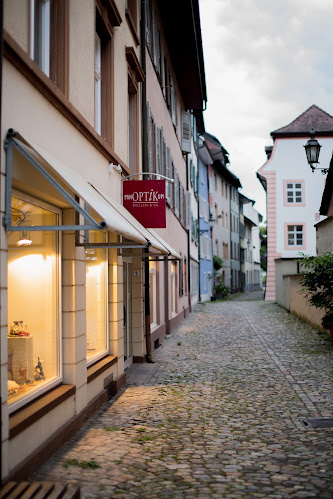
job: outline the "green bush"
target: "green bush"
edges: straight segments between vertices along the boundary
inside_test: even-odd
[[[303,289],[300,291],[309,301],[312,305],[325,311],[325,315],[322,320],[322,325],[326,328],[329,324],[333,324],[333,252],[326,252],[319,256],[312,256],[301,253],[300,254],[302,258],[299,260],[305,270],[301,271],[301,276],[299,281]]]
[[[215,294],[218,295],[222,295],[222,298],[225,298],[229,295],[230,291],[230,290],[223,282],[221,274],[216,276],[215,289]]]
[[[213,262],[214,270],[216,271],[220,270],[223,266],[223,260],[219,257],[216,255],[214,255],[213,258]]]

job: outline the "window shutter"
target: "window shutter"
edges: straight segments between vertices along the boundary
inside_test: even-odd
[[[153,134],[152,125],[152,118],[150,106],[148,102],[147,103],[147,114],[148,134],[148,172],[152,172],[153,170],[153,157],[152,132]]]
[[[160,170],[160,136],[159,129],[154,123],[154,140],[155,152],[154,150],[155,156],[155,173],[160,173],[159,168]]]
[[[193,162],[191,158],[190,161],[190,185],[193,186]]]
[[[153,61],[156,68],[157,65],[157,29],[156,12],[154,8],[153,8],[152,12],[153,36]]]
[[[196,119],[194,115],[192,115],[192,120],[193,128],[192,126],[193,132],[193,140],[196,145],[197,145],[197,132]]]
[[[171,103],[171,115],[173,124],[176,125],[176,100],[174,83],[173,78],[170,76]]]
[[[174,207],[175,213],[178,218],[179,214],[179,186],[178,173],[175,167],[175,172],[174,177],[175,181],[174,186],[175,186],[174,193],[175,198],[174,199]]]
[[[185,153],[190,153],[191,151],[191,114],[187,112],[182,112],[182,124],[181,139],[181,143],[182,151]]]
[[[185,218],[186,218],[185,222],[185,226],[187,230],[190,230],[191,218],[190,219],[191,213],[191,192],[187,190],[186,195],[185,214]],[[193,221],[193,218],[192,219]]]
[[[171,178],[170,161],[170,149],[167,145],[165,150],[166,154],[165,161],[165,173],[166,177]],[[170,196],[172,184],[168,181],[166,181],[166,198],[169,203],[171,202],[171,196]]]
[[[164,139],[162,141],[162,174],[165,176],[167,176],[166,159],[166,145]],[[163,128],[162,126],[161,130],[162,136],[163,134]]]
[[[182,224],[184,223],[183,216],[183,188],[181,182],[180,185],[180,190],[179,194],[180,199],[179,214],[179,218]]]
[[[160,141],[159,145],[160,153],[160,158],[159,171],[161,175],[165,175],[164,170],[164,155],[163,136],[163,127],[161,127],[159,131],[160,133]]]
[[[149,23],[150,15],[148,2],[145,2],[145,6],[146,28],[146,42],[148,46],[149,48],[150,46],[150,30]]]

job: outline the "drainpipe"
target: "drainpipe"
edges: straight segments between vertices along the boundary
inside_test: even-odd
[[[190,247],[190,238],[191,226],[187,231],[187,252],[188,256],[187,261],[187,278],[188,284],[187,282],[188,298],[189,307],[190,311],[192,311],[191,302],[191,293],[190,289],[191,275],[191,267],[190,262],[191,264]],[[187,155],[186,158],[186,192],[189,192],[189,181],[188,177],[189,173],[189,155]],[[191,207],[189,204],[188,208],[189,214],[191,211]]]
[[[0,121],[1,123],[2,111],[2,72],[3,50],[3,0],[0,0]],[[2,403],[1,392],[0,395],[0,485],[2,481]],[[1,352],[1,341],[0,343],[0,354]],[[3,277],[0,275],[0,279]]]
[[[142,121],[142,170],[146,172],[148,169],[148,138],[147,115],[146,111],[147,107],[146,71],[146,36],[145,32],[146,24],[146,0],[141,0],[141,23],[140,27],[141,49],[141,64],[145,77],[141,85],[141,102],[142,107],[141,111]],[[145,327],[146,349],[146,361],[151,363],[151,357],[152,351],[150,339],[150,301],[149,278],[149,259],[145,257],[144,264],[144,291],[145,301]],[[148,249],[145,249],[145,253],[148,253]]]
[[[197,179],[197,194],[198,198],[197,209],[197,214],[198,234],[198,248],[199,268],[199,302],[201,302],[201,264],[200,260],[201,250],[200,226],[200,220],[199,216],[200,212],[200,203],[199,186],[200,174],[199,176],[200,165],[200,161],[199,156],[198,154],[198,158]]]

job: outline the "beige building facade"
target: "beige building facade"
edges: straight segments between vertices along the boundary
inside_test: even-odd
[[[168,255],[172,253],[161,239],[141,226],[122,206],[122,182],[125,176],[142,170],[142,85],[144,75],[140,61],[140,25],[141,5],[139,1],[75,0],[9,0],[4,2],[4,42],[1,139],[4,146],[1,152],[1,226],[0,239],[1,261],[1,367],[2,479],[25,477],[52,452],[97,408],[120,389],[125,380],[127,367],[133,362],[143,362],[147,352],[145,330],[144,261],[141,254]]]

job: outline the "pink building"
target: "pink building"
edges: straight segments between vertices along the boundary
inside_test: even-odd
[[[288,125],[271,132],[274,143],[273,147],[266,147],[267,161],[258,171],[257,175],[267,193],[267,278],[265,300],[274,302],[276,298],[275,287],[275,259],[294,259],[298,257],[300,252],[316,255],[316,230],[314,226],[323,218],[320,214],[320,205],[326,177],[318,171],[312,172],[307,162],[304,146],[310,136],[310,132],[313,128],[316,137],[321,145],[321,164],[328,167],[332,153],[333,143],[333,117],[313,104],[312,106]]]

